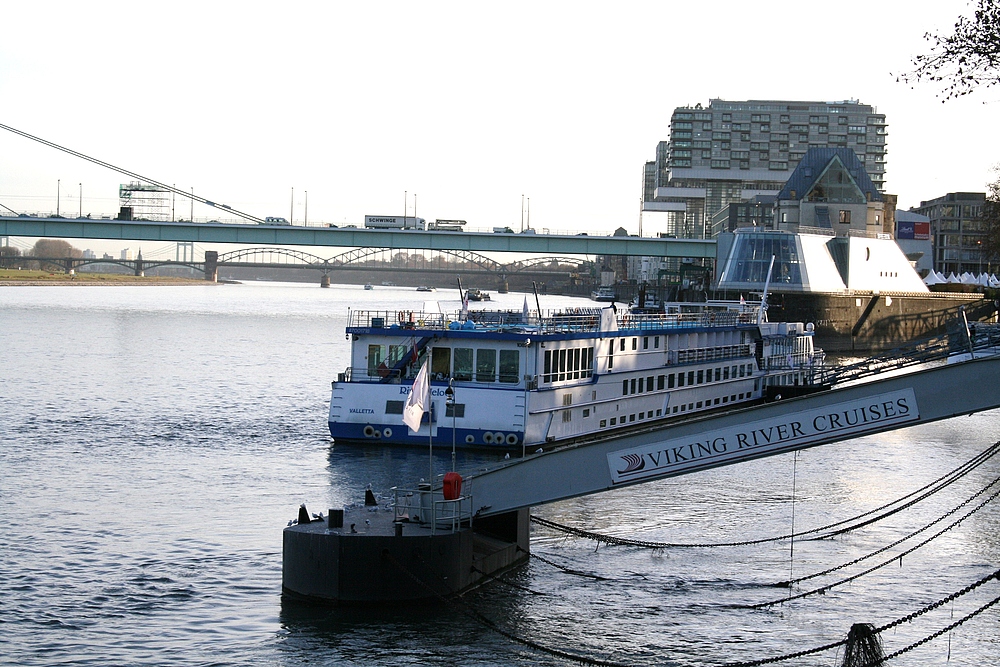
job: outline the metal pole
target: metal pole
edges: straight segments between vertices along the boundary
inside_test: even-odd
[[[82,182],[80,182],[79,185],[79,210],[78,217],[82,218]]]
[[[60,203],[61,179],[57,179],[57,208],[56,215],[59,216],[60,212]]]
[[[291,198],[290,213],[289,224],[293,224],[294,218],[294,186],[291,189]]]
[[[308,226],[308,191],[305,191],[305,201],[304,222],[304,226]]]
[[[523,232],[524,230],[524,198],[525,200],[524,194],[522,194],[521,211],[521,216],[520,231]]]
[[[194,191],[193,186],[191,186],[191,190],[190,211],[190,217],[189,222],[194,222],[193,217]]]

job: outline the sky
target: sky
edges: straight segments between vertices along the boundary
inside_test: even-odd
[[[950,33],[957,16],[973,11],[967,0],[941,0],[916,7],[910,2],[651,2],[304,2],[272,4],[224,2],[6,2],[0,56],[0,123],[254,215],[290,217],[301,225],[308,205],[309,223],[358,224],[369,214],[467,220],[470,228],[520,227],[526,199],[532,228],[564,232],[638,232],[643,165],[668,136],[673,108],[719,99],[860,100],[888,116],[886,191],[897,194],[902,210],[953,191],[984,191],[1000,159],[1000,88],[984,89],[962,99],[942,102],[940,85],[896,83],[896,75],[911,68],[911,57],[927,51],[926,32]],[[84,213],[115,214],[118,187],[129,178],[0,129],[0,203],[19,212],[55,211],[57,194],[62,215]],[[642,234],[654,235],[661,220],[646,213]],[[219,217],[214,210],[195,203],[194,217]],[[177,216],[190,215],[190,202],[177,200]]]

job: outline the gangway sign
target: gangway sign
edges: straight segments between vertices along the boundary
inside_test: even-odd
[[[737,410],[593,442],[575,444],[503,464],[472,476],[474,503],[479,518],[653,480],[680,475],[881,432],[1000,407],[1000,356],[988,356],[977,359],[937,366],[818,393]]]

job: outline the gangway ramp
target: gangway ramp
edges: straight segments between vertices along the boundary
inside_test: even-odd
[[[484,517],[649,481],[681,475],[862,436],[1000,407],[1000,356],[991,355],[967,361],[943,365],[809,395],[746,408],[586,444],[572,445],[511,462],[475,475],[471,478],[476,517]]]

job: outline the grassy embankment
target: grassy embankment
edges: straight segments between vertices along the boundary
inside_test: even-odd
[[[139,277],[121,274],[79,273],[73,275],[39,270],[0,269],[0,285],[43,285],[54,284],[63,285],[68,284],[91,285],[197,285],[214,284],[204,280],[175,277]]]

